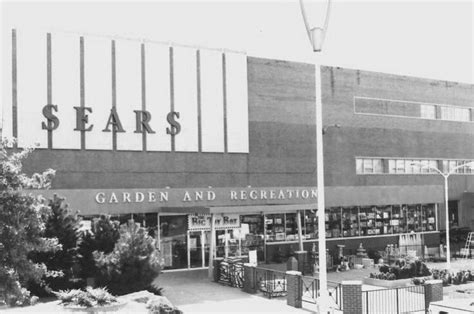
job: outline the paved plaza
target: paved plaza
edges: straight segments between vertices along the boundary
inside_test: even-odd
[[[201,269],[197,270],[168,272],[161,274],[155,282],[164,289],[163,294],[176,306],[185,313],[247,313],[302,313],[303,309],[297,309],[286,304],[286,298],[279,298],[269,299],[261,296],[248,294],[236,288],[225,286],[211,281],[207,278],[208,273],[207,269]],[[308,305],[304,311],[310,313],[315,313],[315,304],[312,311]]]
[[[261,295],[253,295],[245,293],[239,289],[219,284],[209,280],[207,268],[187,271],[176,271],[166,272],[160,275],[155,282],[158,286],[163,288],[165,296],[180,309],[186,313],[233,313],[260,313],[264,312],[281,313],[316,313],[316,305],[303,302],[303,309],[297,309],[286,305],[286,298],[277,298],[269,299]],[[377,267],[364,269],[355,269],[343,272],[328,272],[328,280],[339,283],[345,280],[361,280],[366,277],[372,272],[378,271]],[[443,289],[444,299],[471,298],[469,294],[456,291],[474,289],[474,282],[463,285],[451,285]],[[474,269],[474,264],[472,260],[457,259],[452,261],[452,268],[453,272],[464,269]],[[278,270],[285,270],[287,264],[263,264],[262,267]],[[444,269],[445,263],[428,263],[429,268]],[[384,288],[368,285],[363,285],[363,290],[375,290]]]

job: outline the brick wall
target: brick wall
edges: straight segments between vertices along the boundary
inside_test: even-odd
[[[429,306],[431,302],[442,301],[443,299],[443,288],[442,281],[440,280],[430,280],[425,282],[425,308],[429,308]]]
[[[362,314],[362,281],[342,281],[342,289],[343,311],[344,314]]]
[[[287,287],[287,303],[288,305],[293,307],[300,308],[302,307],[302,293],[301,288],[302,290],[301,279],[301,272],[295,271],[287,271],[286,273]]]

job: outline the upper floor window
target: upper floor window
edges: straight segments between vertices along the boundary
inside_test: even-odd
[[[469,108],[450,107],[446,106],[441,106],[441,118],[442,120],[463,121],[470,121],[470,112]]]
[[[357,174],[379,173],[383,173],[382,159],[370,158],[357,158],[356,161],[356,170]]]
[[[457,174],[474,174],[474,160],[452,160],[422,159],[415,159],[399,158],[395,159],[389,158],[379,158],[375,159],[370,157],[359,157],[355,159],[357,164],[356,173],[359,174],[370,174],[374,173],[395,174],[434,174],[438,173],[438,170],[445,173],[454,171]]]
[[[454,173],[463,174],[474,174],[474,162],[471,160],[443,160],[442,165],[443,163],[443,171],[446,172],[450,172],[454,171]],[[456,167],[460,167],[458,168],[456,170]]]
[[[432,119],[436,119],[436,109],[435,105],[429,105],[423,104],[421,105],[420,106],[420,116],[421,118]]]
[[[416,101],[400,100],[396,100],[358,96],[354,96],[354,112],[357,114],[362,114],[410,118],[417,118],[435,120],[444,120],[464,122],[474,122],[474,117],[471,111],[474,111],[474,107],[463,107],[439,104],[431,103],[421,103]]]

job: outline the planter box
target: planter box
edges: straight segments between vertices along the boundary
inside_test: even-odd
[[[364,284],[383,287],[388,288],[395,288],[408,286],[412,285],[412,281],[414,278],[428,280],[433,278],[430,276],[427,277],[418,277],[405,279],[391,280],[386,280],[371,278],[364,278],[363,281]]]

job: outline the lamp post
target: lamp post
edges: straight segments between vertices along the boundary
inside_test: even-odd
[[[315,105],[316,127],[316,161],[317,181],[318,197],[317,201],[318,209],[318,236],[319,276],[320,286],[318,302],[318,313],[327,313],[329,308],[329,296],[327,288],[326,246],[325,213],[324,172],[323,153],[323,135],[322,112],[322,97],[321,74],[319,60],[328,25],[331,5],[331,0],[328,0],[326,10],[323,27],[310,27],[303,2],[303,0],[299,1],[303,19],[309,40],[311,44],[314,53],[315,79]]]
[[[448,197],[448,180],[449,176],[455,173],[457,169],[468,166],[474,165],[474,162],[469,162],[455,167],[449,171],[445,173],[433,166],[427,165],[423,165],[418,162],[414,162],[410,165],[419,165],[423,168],[431,169],[435,171],[442,176],[443,176],[444,180],[445,215],[446,233],[446,242],[447,270],[451,270],[450,251],[449,225]]]

